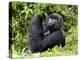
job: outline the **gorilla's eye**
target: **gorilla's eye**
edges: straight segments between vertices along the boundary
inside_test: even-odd
[[[57,21],[57,19],[50,19],[49,17],[49,22],[52,22],[50,23]]]
[[[52,22],[54,19],[51,19]]]
[[[52,22],[53,20],[54,19],[49,19],[49,22]]]

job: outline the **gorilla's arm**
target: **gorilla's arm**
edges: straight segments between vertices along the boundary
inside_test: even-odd
[[[39,14],[35,16],[32,18],[30,29],[29,44],[29,47],[32,52],[37,52],[41,50],[41,47],[39,43],[42,42],[43,38],[44,37],[43,32],[44,32],[42,24],[43,20],[43,15],[41,14]],[[44,43],[42,43],[42,44],[43,44]]]
[[[63,31],[56,31],[44,37],[43,41],[42,44],[43,42],[42,48],[45,50],[48,48],[52,47],[56,45],[60,46],[60,44],[63,48],[65,45],[65,38],[62,32]],[[44,47],[45,47],[45,48],[44,49]]]

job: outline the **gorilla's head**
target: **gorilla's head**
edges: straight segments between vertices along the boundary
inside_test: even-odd
[[[63,28],[63,20],[62,16],[56,13],[54,13],[50,15],[47,17],[47,25],[50,31],[52,31],[59,30]]]

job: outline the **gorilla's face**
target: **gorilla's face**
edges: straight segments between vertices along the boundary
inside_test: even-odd
[[[60,15],[54,14],[52,14],[48,16],[48,18],[47,25],[50,31],[52,31],[59,30],[62,26],[61,22],[62,24],[63,22],[62,21],[62,17]]]

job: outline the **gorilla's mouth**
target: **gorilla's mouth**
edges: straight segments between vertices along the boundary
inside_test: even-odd
[[[50,26],[49,24],[48,28],[50,31],[54,31],[55,27],[56,26],[52,25]]]

